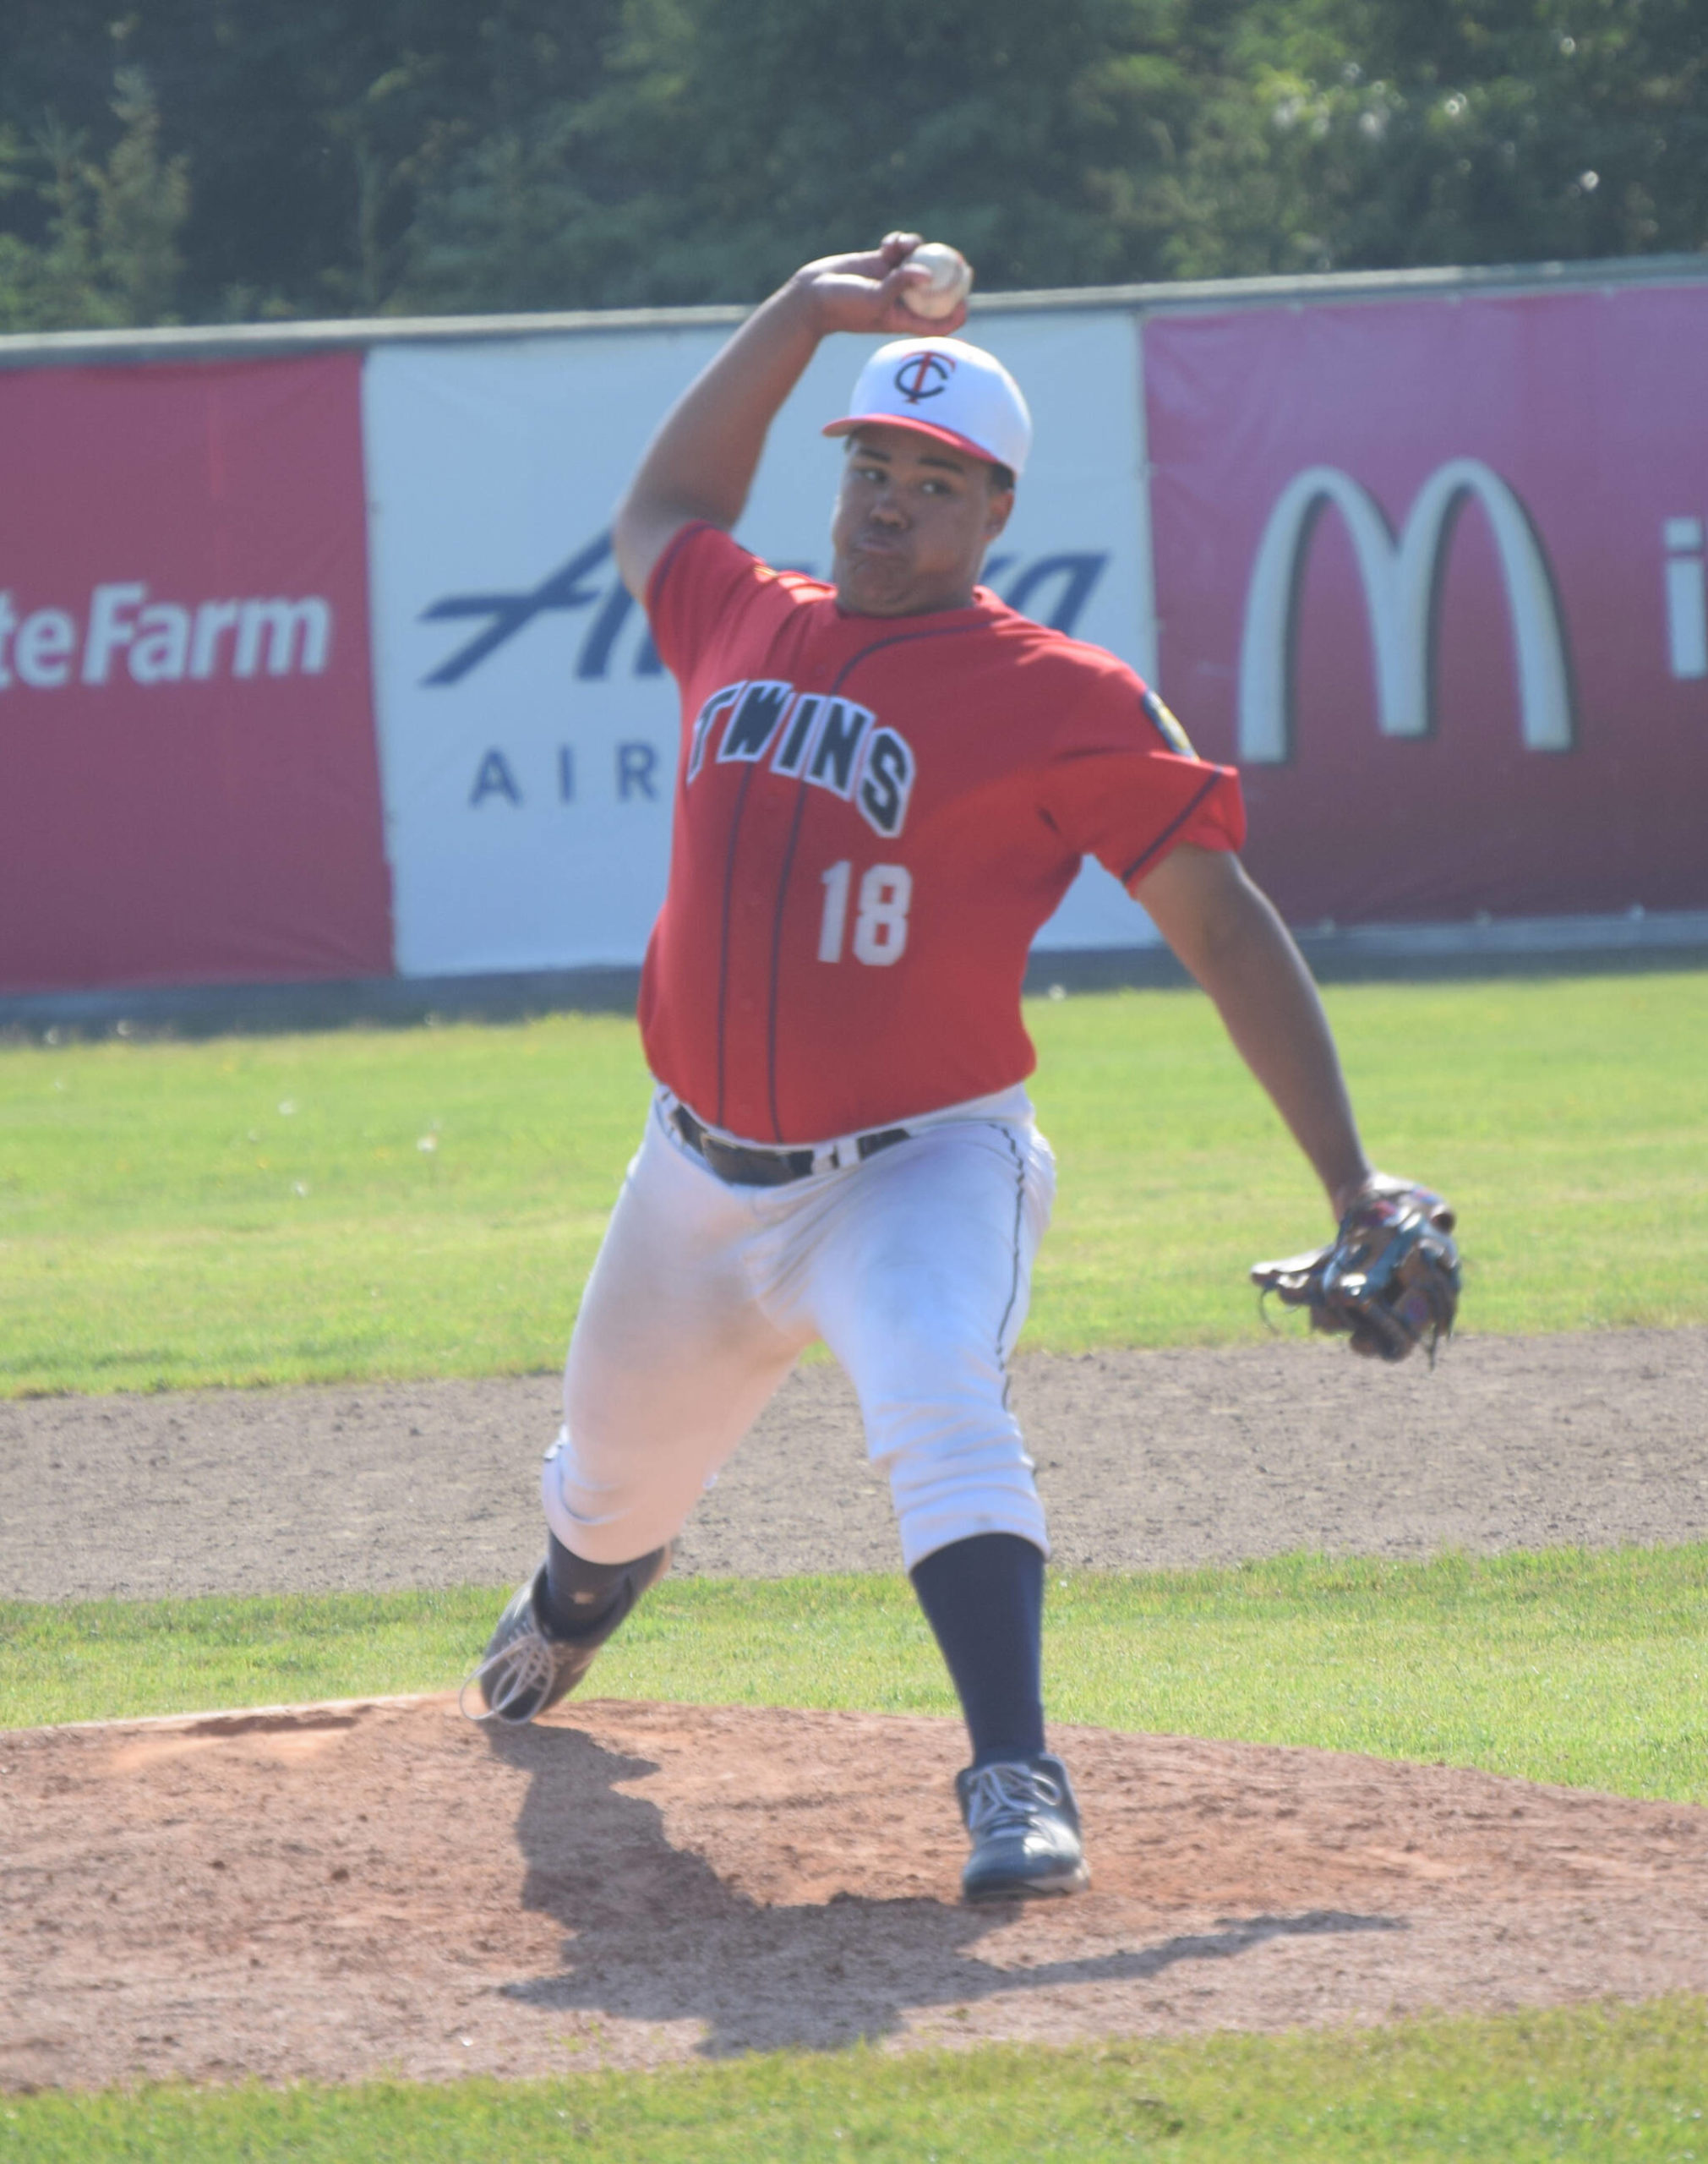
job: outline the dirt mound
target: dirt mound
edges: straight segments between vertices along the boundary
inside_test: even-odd
[[[963,1846],[949,1790],[962,1736],[952,1721],[579,1702],[532,1730],[488,1734],[438,1697],[13,1733],[0,1737],[6,1839],[0,2085],[87,2086],[123,2079],[522,2074],[851,2041],[1033,2040],[1380,2020],[1427,2007],[1483,2009],[1708,1987],[1708,1812],[1320,1752],[1061,1730],[1087,1818],[1094,1888],[1077,1900],[969,1912],[954,1899]]]

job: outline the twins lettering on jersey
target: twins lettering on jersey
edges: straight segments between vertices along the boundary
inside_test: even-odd
[[[716,763],[768,762],[772,772],[827,790],[854,803],[876,833],[890,839],[902,832],[915,773],[914,756],[903,737],[863,706],[834,695],[802,691],[786,681],[747,680],[723,687],[704,702],[693,724],[686,776],[690,784],[697,778],[716,735]]]

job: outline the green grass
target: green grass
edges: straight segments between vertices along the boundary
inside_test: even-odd
[[[1324,995],[1368,1148],[1380,1164],[1438,1185],[1460,1205],[1468,1280],[1461,1321],[1472,1331],[1533,1331],[1708,1321],[1708,972],[1664,975],[1329,988]],[[1056,1221],[1038,1277],[1031,1342],[1067,1350],[1101,1343],[1219,1343],[1260,1335],[1243,1273],[1254,1256],[1294,1252],[1323,1236],[1320,1196],[1273,1112],[1228,1049],[1207,1002],[1188,992],[1066,1000],[1029,1010],[1042,1058],[1034,1096],[1064,1169]]]
[[[1379,1563],[1292,1557],[1228,1569],[1134,1575],[1051,1575],[1045,1651],[1051,1718],[1117,1729],[1329,1747],[1412,1761],[1435,1760],[1641,1796],[1708,1801],[1708,1544],[1692,1546]],[[458,1681],[486,1637],[500,1592],[459,1591],[0,1607],[0,1724],[11,1725],[446,1687]],[[596,1689],[618,1697],[952,1714],[955,1708],[942,1667],[904,1580],[851,1576],[774,1581],[678,1580],[658,1588],[600,1659]]]
[[[175,2086],[88,2095],[0,2097],[0,2164],[475,2164],[515,2160],[889,2159],[905,2164],[1155,2156],[1193,2164],[1237,2160],[1673,2159],[1708,2158],[1708,2002],[1681,1998],[1643,2007],[1411,2023],[1372,2030],[1034,2049],[777,2054],[650,2075],[581,2074],[551,2082],[199,2090]],[[1056,1719],[1441,1760],[1634,1795],[1708,1802],[1708,1543],[1690,1547],[1384,1563],[1294,1557],[1231,1569],[1124,1576],[1052,1574],[1045,1661]],[[488,1629],[499,1589],[0,1609],[0,1717],[7,1724],[444,1686],[457,1679]],[[601,1659],[599,1688],[614,1696],[952,1713],[943,1672],[904,1581],[864,1577],[763,1582],[683,1580],[662,1586]]]
[[[1166,2158],[1172,2164],[1266,2164],[1273,2159],[1383,2164],[1450,2158],[1523,2164],[1559,2159],[1689,2161],[1708,2156],[1708,2002],[1679,1997],[1640,2007],[1411,2022],[1381,2030],[1033,2049],[767,2055],[706,2068],[512,2084],[473,2079],[433,2088],[401,2085],[198,2090],[183,2088],[0,2099],[0,2157],[14,2164],[251,2164],[288,2157],[295,2164],[532,2164],[572,2156],[581,2164],[698,2164],[717,2159],[887,2164],[1037,2164],[1043,2159]]]
[[[554,1366],[636,1133],[647,1082],[632,1026],[572,1016],[527,1027],[377,1031],[259,1039],[7,1048],[0,1060],[0,1391],[94,1391],[380,1375],[486,1374]]]
[[[0,1394],[531,1371],[554,1367],[641,1118],[646,1082],[633,1025],[611,1018],[559,1017],[521,1026],[0,1049]],[[1470,1275],[1464,1320],[1471,1331],[1528,1331],[1708,1320],[1707,973],[1334,989],[1328,997],[1370,1145],[1382,1162],[1431,1178],[1461,1205]],[[1323,1206],[1303,1167],[1198,994],[1156,991],[1031,1003],[1042,1063],[1034,1091],[1062,1170],[1056,1224],[1040,1260],[1029,1344],[1055,1348],[1253,1340],[1262,1332],[1243,1273],[1253,1256],[1295,1250],[1320,1234]]]

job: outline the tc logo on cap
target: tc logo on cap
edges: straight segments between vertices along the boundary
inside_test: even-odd
[[[1031,421],[1019,388],[994,355],[979,347],[951,339],[932,337],[891,342],[867,356],[856,381],[849,413],[825,426],[826,435],[846,435],[865,426],[887,424],[924,433],[990,463],[1008,467],[1017,477],[1023,468],[1031,444]]]
[[[921,352],[909,356],[897,370],[893,380],[896,389],[910,406],[941,394],[947,387],[956,366],[953,358],[938,352]]]

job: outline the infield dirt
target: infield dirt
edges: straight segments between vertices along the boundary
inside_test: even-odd
[[[1343,1344],[1283,1339],[1235,1348],[1023,1355],[1014,1368],[1014,1397],[1036,1460],[1059,1562],[1102,1570],[1189,1566],[1301,1550],[1393,1556],[1683,1540],[1708,1535],[1708,1328],[1461,1339],[1430,1369],[1417,1358],[1393,1369],[1350,1357]],[[35,1600],[405,1587],[516,1582],[542,1547],[536,1468],[559,1419],[555,1375],[516,1379],[0,1402],[0,1595]],[[750,1577],[899,1567],[886,1483],[865,1459],[856,1402],[839,1369],[820,1363],[796,1371],[695,1515],[676,1550],[677,1571]]]
[[[963,1843],[949,1785],[963,1744],[953,1721],[572,1701],[538,1730],[492,1736],[434,1699],[0,1735],[7,1869],[0,1877],[0,2086],[95,2085],[128,2079],[527,2074],[872,2038],[889,2047],[1374,2021],[1427,2008],[1475,2010],[1708,1988],[1708,1811],[1308,1751],[1056,1730],[1081,1790],[1095,1883],[1087,1897],[1016,1911],[956,1905]],[[1021,1361],[1016,1385],[1065,1562],[1107,1567],[1201,1562],[1305,1547],[1390,1555],[1686,1538],[1708,1532],[1708,1331],[1463,1342],[1440,1366],[1379,1369],[1310,1344]],[[0,1587],[34,1599],[501,1581],[531,1566],[539,1542],[531,1461],[555,1424],[553,1378],[0,1405]],[[812,1367],[793,1379],[689,1532],[686,1568],[746,1574],[895,1567],[887,1504],[839,1375]]]

